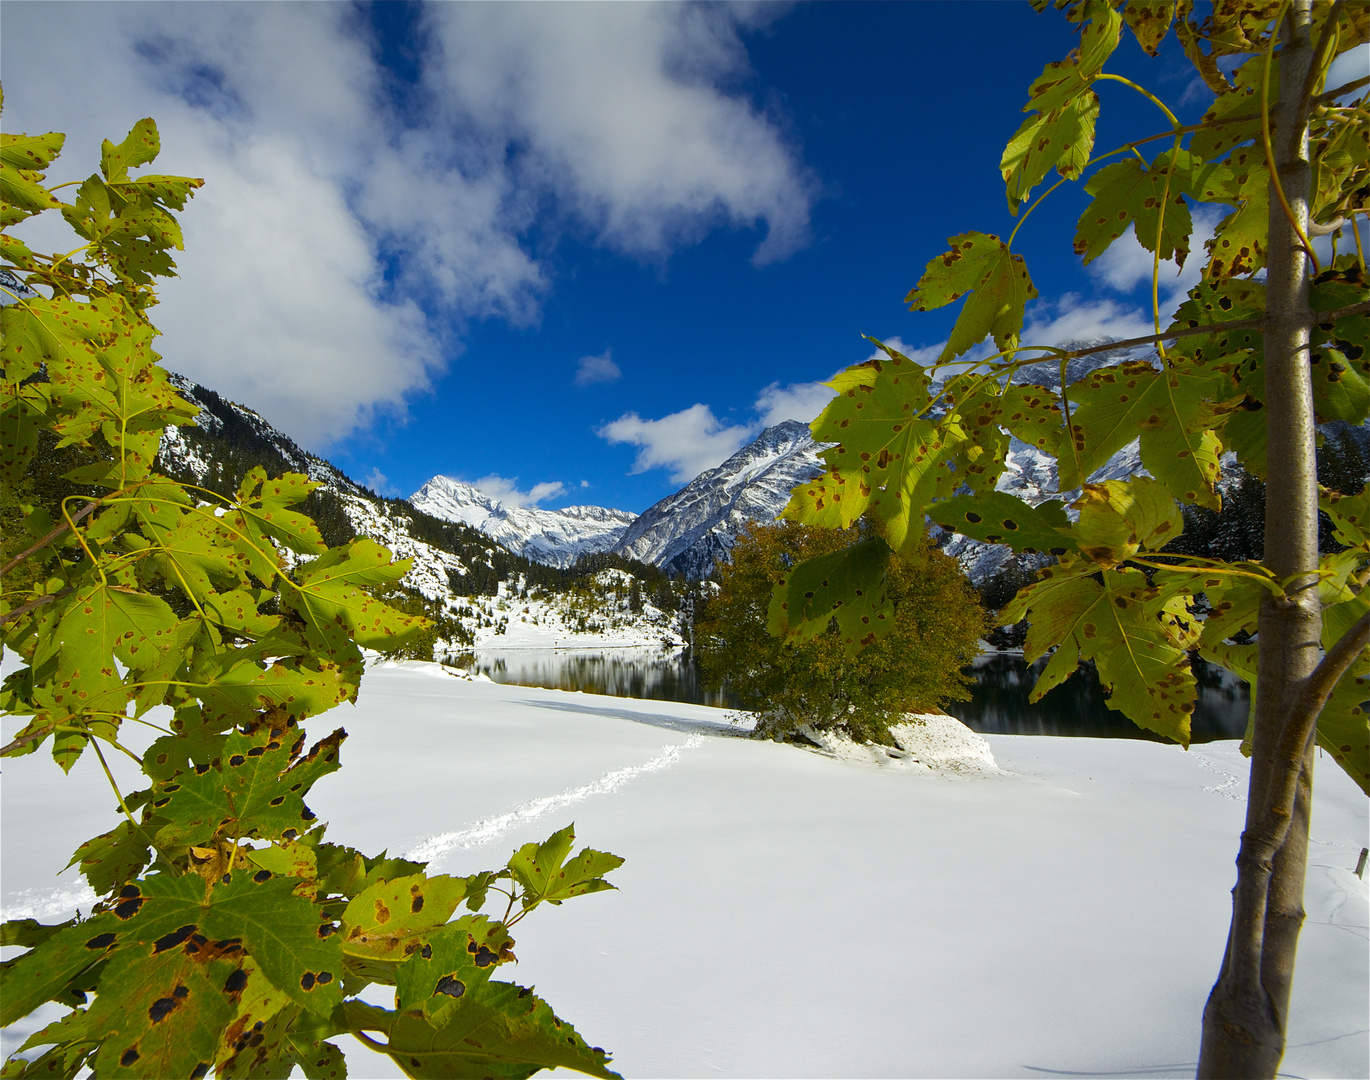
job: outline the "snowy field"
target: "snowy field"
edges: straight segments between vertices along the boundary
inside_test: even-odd
[[[1180,749],[1136,740],[987,736],[997,767],[937,773],[910,759],[845,757],[740,738],[719,709],[463,681],[433,664],[382,662],[366,675],[359,704],[310,722],[315,739],[341,723],[348,729],[343,772],[319,783],[310,802],[339,842],[433,858],[432,871],[466,873],[500,865],[514,847],[575,821],[579,841],[628,860],[612,877],[620,889],[539,911],[516,929],[520,964],[501,975],[537,989],[628,1077],[1192,1077],[1203,1001],[1216,974],[1226,930],[1247,770],[1234,742]],[[1368,832],[1366,798],[1327,760],[1317,775],[1310,868],[1284,1076],[1370,1076],[1370,956],[1366,885],[1351,872]],[[46,757],[6,761],[2,778],[4,915],[61,918],[90,902],[70,873],[53,878],[79,841],[114,824],[113,802],[94,762],[83,759],[69,779]],[[400,1076],[393,1063],[345,1039],[351,1077]],[[32,1027],[31,1019],[5,1033],[7,1051]]]

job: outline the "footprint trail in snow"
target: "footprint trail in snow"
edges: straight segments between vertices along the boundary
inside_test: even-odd
[[[640,775],[662,770],[676,763],[682,750],[698,747],[704,741],[700,735],[692,735],[684,743],[664,745],[661,753],[638,766],[630,766],[609,772],[589,784],[554,795],[531,800],[506,813],[482,819],[462,830],[431,836],[404,854],[405,858],[434,864],[454,849],[470,849],[495,840],[517,826],[593,796],[612,793]]]

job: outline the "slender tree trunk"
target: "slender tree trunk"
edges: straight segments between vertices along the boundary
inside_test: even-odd
[[[1299,702],[1306,683],[1318,663],[1321,616],[1317,593],[1317,503],[1314,417],[1308,353],[1311,330],[1306,256],[1271,184],[1264,340],[1268,479],[1264,561],[1279,578],[1293,581],[1285,599],[1264,598],[1259,617],[1258,683],[1246,825],[1240,847],[1231,926],[1222,971],[1205,1007],[1198,1077],[1274,1077],[1283,1053],[1295,949],[1304,914],[1302,905],[1312,780],[1312,726]],[[1279,56],[1279,98],[1272,112],[1274,161],[1286,201],[1307,235],[1310,172],[1304,87],[1313,52],[1310,36],[1311,0],[1295,0],[1289,11]]]

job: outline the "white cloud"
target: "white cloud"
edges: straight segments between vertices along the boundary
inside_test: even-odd
[[[518,477],[506,479],[495,474],[490,474],[473,482],[472,486],[508,507],[530,507],[559,495],[565,491],[565,485],[559,481],[538,483],[526,491],[518,490]]]
[[[811,423],[835,395],[833,389],[821,382],[809,382],[780,387],[778,383],[773,383],[761,390],[754,407],[761,415],[760,425],[764,428],[789,420]]]
[[[507,142],[526,150],[520,168],[541,180],[610,247],[640,256],[661,257],[678,244],[696,241],[713,225],[766,226],[767,233],[754,258],[760,264],[784,257],[806,242],[815,183],[798,165],[775,125],[744,99],[718,88],[750,71],[736,24],[750,15],[726,5],[633,4],[601,5],[439,4],[427,9],[444,61],[430,69],[431,84],[442,99],[462,106],[454,122],[487,131],[502,148]]]
[[[582,387],[599,383],[613,382],[621,377],[621,370],[612,359],[610,348],[602,354],[580,358],[574,380],[575,386]]]
[[[378,467],[373,467],[368,475],[363,481],[363,485],[382,496],[392,497],[399,495],[399,490],[390,483],[388,478]]]
[[[730,426],[721,422],[707,405],[695,404],[689,408],[656,420],[644,420],[635,412],[628,413],[598,429],[597,434],[611,443],[625,443],[640,447],[632,472],[639,473],[655,468],[668,468],[673,482],[688,482],[701,473],[720,464],[753,438],[757,430],[754,425]]]
[[[1226,208],[1215,206],[1200,206],[1193,211],[1194,230],[1191,239],[1191,250],[1183,268],[1178,268],[1173,260],[1162,260],[1158,280],[1163,322],[1167,320],[1185,298],[1185,294],[1201,280],[1203,268],[1207,257],[1203,246],[1213,237],[1216,226],[1228,212]],[[1127,231],[1086,268],[1094,278],[1120,293],[1130,293],[1145,285],[1148,293],[1154,265],[1154,255],[1138,242],[1133,227]]]
[[[570,218],[614,250],[657,260],[718,226],[766,229],[757,260],[782,257],[804,241],[813,193],[807,174],[770,120],[726,88],[748,69],[736,28],[752,17],[747,9],[650,6],[435,5],[423,10],[432,33],[421,34],[419,107],[407,113],[395,103],[354,6],[334,4],[20,4],[5,7],[6,131],[65,131],[70,149],[50,175],[60,181],[94,172],[101,138],[118,139],[144,115],[158,120],[164,150],[153,171],[205,176],[207,183],[183,216],[187,247],[154,315],[167,365],[252,406],[305,445],[321,450],[385,412],[396,415],[441,372],[466,322],[483,317],[532,324],[552,282],[520,238],[536,223],[552,236]],[[23,231],[42,250],[70,248],[64,224],[40,221]]]

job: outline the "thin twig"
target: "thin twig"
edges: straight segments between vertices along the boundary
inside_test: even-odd
[[[88,504],[69,519],[53,529],[48,534],[21,553],[15,556],[0,569],[0,576],[6,574],[25,559],[37,551],[49,545],[75,524],[82,520],[101,505],[104,500],[96,499]]]
[[[1324,93],[1312,98],[1310,104],[1314,106],[1320,105],[1366,86],[1370,84],[1370,75],[1353,81],[1335,89]]]
[[[54,594],[47,594],[20,607],[0,615],[0,627],[46,604],[70,594],[74,589],[69,586]]]
[[[1173,328],[1161,334],[1120,340],[1075,350],[1062,351],[1052,350],[1052,357],[1078,358],[1101,352],[1147,344],[1153,344],[1158,341],[1244,328],[1260,328],[1264,322],[1262,317],[1206,324],[1198,326]],[[1370,313],[1370,301],[1363,301],[1339,309],[1313,312],[1315,323],[1321,325],[1349,315]],[[1025,345],[1020,347],[1020,351],[1048,347]]]
[[[1360,654],[1370,643],[1370,612],[1365,612],[1325,655],[1308,679],[1300,696],[1300,707],[1312,710],[1314,717],[1318,715],[1337,683]]]

